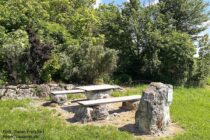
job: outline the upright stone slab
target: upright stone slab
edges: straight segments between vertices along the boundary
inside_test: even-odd
[[[169,106],[170,106],[172,101],[173,89],[172,85],[165,85],[167,84],[152,82],[147,89],[143,91],[142,97],[137,111],[136,110],[135,118],[135,122],[136,126],[141,133],[156,135],[163,133],[167,130],[170,120],[169,110]]]

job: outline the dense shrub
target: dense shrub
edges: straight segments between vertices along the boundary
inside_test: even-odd
[[[117,52],[111,49],[105,48],[102,46],[95,46],[84,43],[86,44],[82,44],[81,48],[74,49],[74,50],[70,49],[68,50],[72,50],[72,52],[66,51],[61,54],[61,70],[60,72],[61,78],[67,81],[82,83],[94,83],[94,81],[96,81],[100,79],[107,79],[107,75],[110,76],[116,67],[117,57],[116,58]],[[72,54],[68,54],[68,52],[70,53]]]
[[[7,80],[13,83],[17,83],[26,82],[28,81],[28,77],[27,68],[28,70],[27,59],[28,51],[30,47],[30,44],[29,44],[27,32],[26,32],[23,30],[16,30],[16,31],[6,34],[0,39],[2,43],[0,46],[0,63],[1,67],[0,71],[1,75],[4,75],[3,81],[7,81]]]

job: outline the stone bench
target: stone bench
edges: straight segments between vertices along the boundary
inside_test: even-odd
[[[81,121],[84,122],[96,120],[100,120],[107,119],[109,115],[109,110],[107,104],[121,102],[123,102],[122,107],[128,109],[136,109],[138,105],[138,103],[141,97],[140,95],[134,95],[132,96],[116,97],[101,99],[94,100],[78,101],[78,105],[79,103],[81,105],[77,112],[75,113],[75,117],[76,119]]]
[[[66,102],[67,100],[67,94],[74,94],[85,93],[85,91],[83,90],[76,89],[74,90],[75,89],[71,90],[59,91],[52,91],[50,95],[52,101],[57,103],[62,104]]]

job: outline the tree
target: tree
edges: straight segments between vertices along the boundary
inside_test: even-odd
[[[206,4],[197,0],[195,0],[195,4],[199,4],[197,9],[194,6],[192,1],[188,1],[189,6],[183,1],[176,5],[177,2],[172,0],[170,2],[166,1],[162,1],[158,4],[145,7],[141,6],[138,0],[130,0],[130,2],[124,4],[124,6],[120,9],[113,8],[112,5],[107,8],[101,7],[103,12],[111,14],[111,12],[115,13],[112,20],[107,16],[106,21],[101,25],[106,29],[104,33],[107,40],[106,39],[105,46],[119,50],[119,66],[116,74],[119,75],[125,74],[129,76],[134,80],[140,80],[161,81],[174,84],[185,84],[190,77],[190,74],[193,70],[195,66],[193,55],[195,54],[195,47],[191,39],[195,35],[204,29],[203,27],[197,26],[208,19],[208,15],[202,11],[205,11]],[[186,8],[181,10],[175,6]],[[191,15],[194,9],[199,11],[194,11],[195,15]],[[185,13],[188,9],[191,13]],[[184,9],[185,11],[181,14]]]
[[[204,86],[206,84],[208,79],[210,75],[210,44],[208,35],[204,35],[199,41],[198,46],[199,50],[199,54],[198,58],[195,59],[195,64],[196,64],[193,72],[192,75],[188,81],[191,84],[189,85]]]
[[[17,80],[23,78],[20,76],[15,76],[15,83],[24,83],[27,81],[38,83],[45,81],[46,82],[50,82],[50,80],[80,81],[87,82],[93,82],[93,80],[104,76],[105,75],[111,75],[115,67],[116,57],[115,58],[116,51],[104,47],[104,36],[97,31],[101,22],[97,14],[97,11],[93,7],[95,0],[88,1],[84,0],[38,0],[34,1],[30,0],[27,1],[23,0],[12,1],[14,0],[8,0],[0,3],[0,32],[0,37],[0,50],[2,47],[2,56],[0,59],[0,75],[7,73],[6,74],[10,83],[14,78],[8,75],[15,75],[13,73],[17,71],[13,66],[20,65],[24,70],[25,80]],[[18,48],[19,50],[15,56],[7,54],[11,48]],[[22,37],[16,36],[13,39],[11,36],[20,31],[23,35],[25,42],[18,40]],[[15,59],[11,65],[11,69],[7,62],[11,59]],[[80,77],[76,75],[74,70],[79,68]],[[109,67],[103,67],[102,61]],[[20,61],[23,58],[28,61]],[[60,60],[66,60],[66,64]],[[12,46],[14,41],[15,47]],[[95,67],[96,71],[92,72]],[[67,69],[71,67],[71,71]],[[16,39],[20,42],[18,43],[15,39]],[[88,56],[85,55],[87,51]],[[94,65],[93,68],[89,66]],[[103,60],[107,58],[107,61]],[[64,75],[62,74],[70,74],[68,75]],[[80,70],[80,65],[82,66]]]
[[[7,78],[11,83],[27,82],[26,81],[28,80],[26,70],[28,68],[27,65],[25,65],[27,62],[26,55],[27,57],[27,49],[28,51],[30,46],[29,44],[27,32],[26,32],[23,30],[16,30],[15,32],[11,32],[6,34],[4,30],[0,33],[3,34],[0,39],[0,42],[2,42],[0,46],[0,66],[1,66],[0,71],[1,75],[3,75],[5,83]]]
[[[184,32],[190,35],[193,39],[197,40],[197,36],[200,32],[204,31],[207,27],[200,26],[203,24],[203,23],[209,20],[209,16],[208,12],[210,11],[206,11],[208,6],[208,3],[206,3],[202,0],[160,0],[160,13],[164,15],[165,17],[165,19],[164,20],[169,24],[167,25],[173,27],[176,31],[183,32]]]

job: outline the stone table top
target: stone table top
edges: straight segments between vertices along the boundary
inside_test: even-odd
[[[101,91],[108,90],[117,89],[121,89],[121,87],[120,86],[112,85],[105,84],[103,85],[97,85],[83,86],[76,87],[75,89],[79,89],[84,90],[87,92],[94,91]]]

